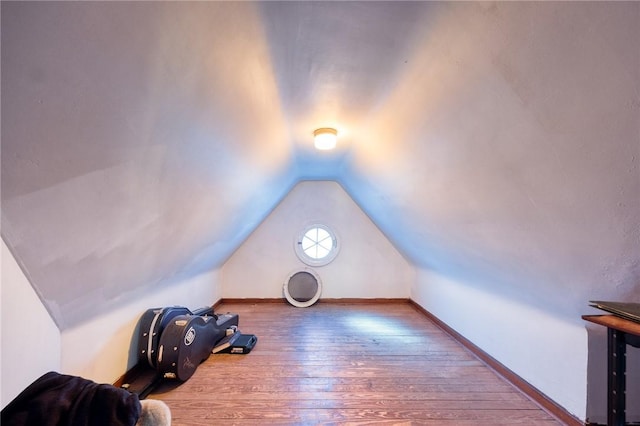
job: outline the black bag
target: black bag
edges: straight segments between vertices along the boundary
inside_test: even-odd
[[[191,377],[200,363],[208,358],[216,342],[225,336],[226,330],[216,326],[215,318],[189,315],[180,315],[173,318],[171,322],[166,326],[160,338],[157,360],[158,371],[166,378],[173,378],[184,381]]]
[[[249,354],[257,342],[257,336],[252,334],[241,334],[229,347],[226,352],[233,354]]]
[[[222,333],[226,334],[227,329],[238,325],[238,315],[229,313],[216,316],[212,307],[205,307],[193,311],[181,306],[148,309],[142,316],[139,322],[138,343],[138,361],[135,367],[125,373],[122,387],[138,395],[140,399],[145,399],[162,380],[165,372],[158,367],[158,356],[161,337],[164,331],[174,318],[183,315],[190,316],[199,316],[205,318],[206,323],[212,327],[223,331],[215,331],[212,338],[216,338]]]
[[[138,350],[138,361],[146,364],[155,369],[157,365],[157,351],[161,335],[165,327],[175,317],[181,315],[189,315],[210,316],[214,315],[212,307],[205,307],[192,311],[185,307],[181,306],[169,306],[171,307],[156,308],[148,309],[142,316],[139,323]]]
[[[148,309],[142,316],[140,320],[138,344],[138,362],[148,364],[151,368],[155,369],[157,364],[157,351],[160,338],[163,331],[167,324],[175,317],[181,315],[188,315],[192,313],[187,307],[175,306],[173,307],[168,307]]]

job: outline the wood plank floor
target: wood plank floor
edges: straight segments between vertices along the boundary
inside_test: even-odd
[[[172,410],[173,425],[257,424],[261,425],[282,424],[310,425],[323,424],[361,425],[366,424],[527,425],[557,425],[561,423],[496,374],[408,303],[337,304],[320,302],[310,308],[296,308],[284,303],[249,303],[225,304],[216,311],[239,313],[239,327],[242,332],[257,335],[259,340],[253,351],[246,355],[214,354],[201,364],[191,379],[179,385],[170,383],[163,384],[150,398],[164,400]]]

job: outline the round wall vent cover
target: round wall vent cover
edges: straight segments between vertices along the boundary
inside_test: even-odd
[[[285,280],[283,288],[285,297],[289,303],[297,307],[308,307],[314,304],[319,298],[321,294],[322,286],[320,278],[314,271],[307,269],[294,272]]]

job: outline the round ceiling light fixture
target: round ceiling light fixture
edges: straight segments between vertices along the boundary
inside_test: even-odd
[[[333,128],[320,128],[313,131],[314,139],[314,144],[316,149],[321,150],[330,150],[335,148],[337,141],[337,130]]]

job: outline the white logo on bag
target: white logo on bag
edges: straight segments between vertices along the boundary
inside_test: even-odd
[[[194,329],[192,326],[187,332],[185,336],[184,341],[185,345],[188,346],[192,344],[195,339],[196,334]]]

